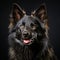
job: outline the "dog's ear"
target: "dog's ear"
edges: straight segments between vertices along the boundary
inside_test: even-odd
[[[44,22],[45,19],[47,19],[47,11],[46,6],[43,2],[43,4],[41,4],[39,8],[37,10],[33,11],[31,15],[33,16],[37,16],[41,21],[42,22]]]
[[[18,21],[19,20],[27,13],[16,3],[13,3],[11,10],[10,16],[9,21],[10,19],[9,26],[8,28],[11,29]]]
[[[12,7],[12,17],[17,20],[21,19],[24,15],[25,13],[25,12],[18,4],[14,3]]]
[[[42,4],[41,4],[39,8],[36,10],[32,12],[31,16],[35,16],[38,17],[44,26],[44,30],[45,29],[47,33],[45,34],[47,35],[49,27],[48,29],[48,22],[47,11],[45,3],[44,3]]]

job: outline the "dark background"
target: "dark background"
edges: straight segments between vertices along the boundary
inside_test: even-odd
[[[12,0],[5,1],[7,0],[3,1],[5,0],[1,0],[0,3],[0,38],[1,36],[0,43],[0,53],[1,57],[0,55],[0,60],[8,60],[8,39],[7,41],[8,33],[8,25],[9,19],[8,21],[9,17],[10,9],[12,5],[12,3],[16,2],[20,4],[21,7],[27,11],[27,14],[31,14],[29,13],[35,9],[37,9],[40,5],[41,3],[45,2],[47,8],[48,16],[50,30],[49,31],[50,41],[54,50],[56,55],[57,55],[58,59],[60,60],[60,2],[57,0],[17,0],[19,1],[15,0],[14,1]]]

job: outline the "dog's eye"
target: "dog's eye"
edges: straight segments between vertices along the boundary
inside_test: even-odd
[[[24,29],[24,25],[22,25],[21,24],[20,29]]]
[[[36,28],[36,26],[34,26],[33,25],[32,30],[35,30]]]
[[[37,26],[36,25],[36,24],[31,23],[31,26],[32,30],[35,30]]]
[[[25,22],[22,22],[22,25],[20,25],[20,29],[24,29],[25,25]]]

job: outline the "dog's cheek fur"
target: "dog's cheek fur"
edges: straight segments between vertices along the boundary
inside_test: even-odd
[[[9,56],[9,60],[17,60],[16,57],[15,51],[11,46],[9,49],[9,54],[8,52]]]

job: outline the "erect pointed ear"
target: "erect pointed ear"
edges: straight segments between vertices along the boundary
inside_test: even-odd
[[[25,12],[18,4],[14,3],[13,2],[12,11],[12,15],[13,19],[20,20],[26,13]]]
[[[48,32],[49,27],[48,29],[48,22],[47,11],[45,3],[44,3],[42,4],[41,4],[39,8],[36,10],[32,12],[31,16],[35,16],[39,18],[42,23],[43,24],[46,31],[46,36]]]
[[[16,3],[13,3],[11,11],[9,21],[10,19],[9,28],[9,29],[13,27],[18,21],[19,20],[27,13]]]
[[[39,8],[36,10],[32,12],[32,16],[36,16],[42,21],[40,22],[44,22],[45,19],[47,19],[47,11],[46,6],[43,2],[43,4],[41,4]]]

